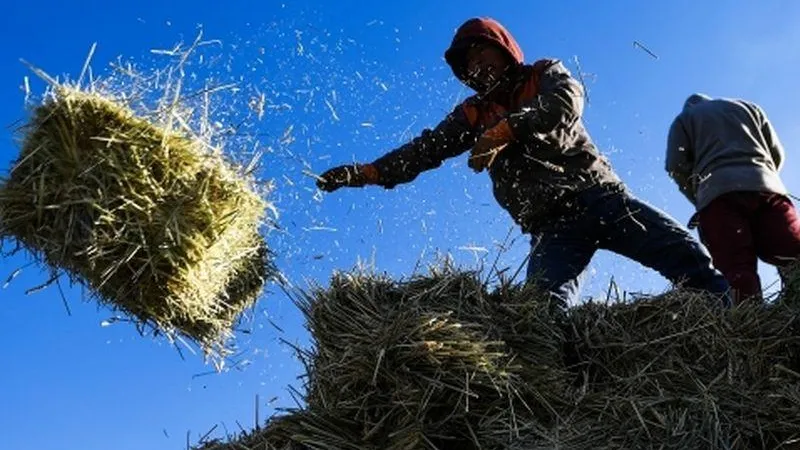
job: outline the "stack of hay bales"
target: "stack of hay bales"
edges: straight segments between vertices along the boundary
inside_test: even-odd
[[[768,306],[744,305],[724,311],[704,297],[673,291],[655,299],[633,304],[608,306],[592,304],[572,309],[567,325],[572,328],[566,353],[583,368],[576,372],[584,375],[582,393],[575,397],[576,406],[565,412],[559,434],[572,445],[561,444],[560,448],[756,449],[800,448],[800,311],[782,304]]]
[[[100,302],[128,314],[142,330],[152,328],[173,337],[188,337],[217,359],[228,351],[226,342],[242,312],[255,303],[265,282],[275,271],[260,227],[265,224],[267,203],[260,193],[201,138],[136,115],[133,110],[98,92],[58,84],[33,112],[30,121],[22,130],[21,153],[0,186],[0,238],[15,242],[55,271],[66,271],[72,281],[87,285]]]
[[[421,448],[474,448],[512,441],[531,426],[550,416],[558,397],[551,396],[565,380],[561,354],[561,335],[543,301],[521,302],[522,290],[508,291],[505,296],[506,305],[488,294],[475,274],[438,274],[398,284],[382,277],[338,276],[330,288],[307,298],[301,306],[316,341],[315,349],[304,356],[309,363],[306,403],[310,411],[351,421],[352,427],[344,434],[361,448],[390,449]],[[526,346],[517,352],[501,337],[513,334]],[[312,443],[316,436],[308,435]]]
[[[696,293],[678,291],[631,303],[589,304],[561,311],[534,290],[502,285],[490,293],[476,274],[447,270],[398,282],[366,274],[337,275],[328,289],[311,292],[300,303],[314,341],[313,349],[301,352],[308,371],[304,408],[271,419],[266,426],[227,441],[205,442],[203,450],[308,449],[605,449],[618,448],[711,449],[800,448],[800,319],[797,308],[782,304],[767,307],[743,306],[724,311],[713,298]]]
[[[548,420],[560,406],[558,396],[551,395],[565,389],[568,378],[561,358],[563,338],[547,302],[531,298],[534,293],[512,288],[490,296],[476,274],[444,272],[400,282],[377,276],[344,274],[336,276],[330,288],[313,292],[299,302],[316,345],[301,355],[308,367],[306,408],[271,422],[266,433],[256,432],[228,445],[206,443],[206,448],[355,449],[397,449],[437,448],[444,449],[498,448],[513,442]],[[513,343],[501,340],[502,335],[514,335]]]

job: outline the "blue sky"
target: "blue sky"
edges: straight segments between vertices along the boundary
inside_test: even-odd
[[[194,63],[197,76],[240,82],[243,93],[264,92],[275,107],[249,128],[266,154],[260,176],[274,181],[281,230],[268,235],[284,274],[297,286],[326,282],[333,271],[350,269],[360,260],[371,261],[377,269],[398,276],[411,273],[418,261],[429,261],[437,252],[449,253],[463,265],[491,264],[509,230],[515,241],[500,257],[501,265],[517,268],[527,251],[527,243],[492,199],[487,174],[473,175],[463,156],[392,191],[375,188],[341,191],[320,198],[304,168],[318,173],[337,163],[372,160],[438,120],[468,93],[453,80],[441,56],[458,24],[474,15],[490,15],[504,23],[518,39],[529,62],[541,57],[560,57],[577,74],[576,55],[590,92],[585,118],[592,136],[636,194],[684,222],[692,211],[662,170],[667,127],[688,94],[698,90],[714,96],[743,97],[761,103],[774,123],[789,154],[784,178],[791,191],[800,192],[794,148],[800,144],[800,127],[793,121],[800,95],[794,87],[800,71],[800,4],[789,1],[662,2],[651,6],[635,1],[583,2],[462,1],[456,2],[281,2],[209,1],[61,2],[46,0],[34,5],[10,1],[0,19],[3,100],[0,106],[0,171],[6,172],[17,152],[10,125],[24,117],[22,79],[31,73],[17,61],[22,57],[54,75],[78,75],[91,43],[99,43],[92,66],[100,76],[119,54],[146,69],[165,62],[150,51],[193,39],[201,23],[205,38],[223,42],[207,50],[216,63]],[[64,288],[72,315],[68,315],[55,287],[26,297],[25,290],[46,280],[45,273],[28,266],[0,295],[0,335],[5,351],[0,377],[0,449],[183,449],[188,431],[192,443],[218,424],[212,435],[252,427],[257,394],[262,418],[291,402],[285,386],[296,383],[301,368],[279,339],[304,344],[308,337],[297,309],[272,286],[258,305],[248,333],[239,335],[240,364],[215,375],[200,357],[185,353],[185,360],[165,341],[140,336],[126,323],[100,326],[113,313],[81,299],[80,290]],[[659,276],[617,256],[601,253],[594,259],[585,295],[601,295],[613,275],[624,290],[657,292],[667,285]],[[214,113],[231,122],[246,110],[246,100],[225,94]],[[25,256],[0,260],[0,281],[30,261]],[[634,39],[649,47],[658,59],[633,46]],[[774,281],[773,272],[763,268],[764,284]],[[34,92],[43,86],[32,80]]]

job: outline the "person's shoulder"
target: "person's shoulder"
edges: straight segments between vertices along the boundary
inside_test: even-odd
[[[738,104],[743,106],[755,112],[758,116],[766,117],[766,113],[762,107],[757,103],[753,101],[745,99],[735,98],[737,99],[729,99],[730,102]]]
[[[763,120],[766,116],[766,114],[760,105],[753,101],[741,98],[730,98],[724,97],[710,101],[706,108],[700,112],[704,114],[712,114],[726,112],[744,111],[759,120]]]
[[[529,65],[534,71],[541,72],[547,71],[552,69],[557,70],[567,70],[566,66],[563,63],[560,59],[551,57],[545,57],[538,59]]]
[[[684,123],[687,119],[687,114],[686,116],[687,111],[682,111],[675,115],[675,116],[671,122],[669,130],[671,134],[675,132],[681,131],[685,131]]]
[[[761,110],[760,106],[754,102],[746,99],[735,97],[720,97],[709,100],[705,102],[711,109],[716,108],[739,108],[743,107],[745,108],[752,109]]]
[[[574,78],[572,73],[562,60],[557,58],[545,57],[537,60],[531,64],[527,65],[531,73],[540,78],[553,78],[551,79],[561,80]]]

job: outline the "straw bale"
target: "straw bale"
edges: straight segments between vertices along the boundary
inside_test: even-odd
[[[715,299],[700,294],[676,291],[651,299],[625,304],[588,304],[570,310],[568,359],[579,362],[571,366],[583,383],[574,408],[567,413],[576,422],[561,432],[577,443],[572,446],[562,444],[562,448],[780,448],[800,438],[800,343],[798,310],[781,303],[770,305],[744,304],[728,310],[721,309]],[[596,443],[597,436],[605,436],[602,443]]]
[[[570,310],[568,358],[579,362],[593,386],[601,386],[605,383],[629,380],[643,376],[666,385],[685,382],[682,376],[689,375],[706,381],[722,377],[728,382],[746,385],[769,377],[776,364],[791,366],[797,361],[800,338],[796,333],[798,322],[796,311],[781,304],[773,306],[745,304],[729,310],[723,310],[716,299],[696,293],[674,291],[654,298],[631,303],[609,304],[588,303]]]
[[[212,357],[226,354],[226,343],[238,318],[259,296],[265,281],[274,273],[270,253],[260,232],[268,203],[249,181],[228,164],[218,149],[213,149],[201,138],[150,117],[142,117],[116,99],[93,90],[59,85],[33,111],[29,123],[21,129],[21,152],[7,177],[0,181],[0,238],[15,242],[53,270],[66,272],[72,281],[88,286],[98,301],[130,316],[142,330],[155,329],[171,337],[186,336],[198,344]]]
[[[308,368],[304,407],[269,420],[266,427],[241,438],[217,441],[208,448],[218,450],[269,448],[294,449],[443,449],[574,450],[632,448],[641,449],[799,449],[800,441],[800,310],[790,301],[722,309],[720,299],[703,293],[679,290],[626,303],[591,303],[563,310],[535,290],[502,283],[490,292],[476,273],[443,270],[402,282],[363,273],[337,274],[329,288],[311,291],[299,302],[315,344],[300,353]]]
[[[534,291],[509,286],[503,291],[489,292],[476,273],[445,270],[401,281],[368,274],[338,274],[328,289],[315,289],[298,300],[315,343],[311,349],[300,352],[307,366],[305,407],[270,423],[258,436],[210,448],[281,448],[288,434],[292,442],[316,449],[352,448],[367,449],[405,449],[428,448],[451,449],[503,448],[556,411],[554,392],[558,392],[566,379],[561,357],[562,337],[552,306]],[[503,334],[516,333],[507,343],[499,337]],[[334,432],[322,432],[335,423]],[[289,423],[292,433],[285,431]]]
[[[564,381],[561,357],[561,332],[550,318],[549,305],[523,289],[510,289],[502,295],[490,295],[476,273],[444,272],[400,282],[376,277],[341,275],[335,278],[330,288],[305,297],[301,305],[315,341],[314,349],[305,356],[309,363],[307,393],[308,408],[357,421],[362,427],[363,440],[381,448],[417,448],[427,445],[443,448],[476,448],[513,439],[528,426],[529,418],[549,416],[554,407],[549,393]],[[512,344],[502,340],[501,335],[516,329],[516,339]],[[525,342],[529,348],[519,354],[513,346]]]

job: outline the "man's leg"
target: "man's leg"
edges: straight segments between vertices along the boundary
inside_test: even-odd
[[[775,194],[760,194],[761,201],[752,221],[753,231],[753,237],[758,256],[766,262],[782,269],[793,264],[800,256],[800,219],[791,201],[786,196]]]
[[[713,266],[711,257],[703,246],[679,223],[663,212],[647,204],[625,191],[608,197],[601,207],[605,207],[606,239],[601,243],[603,247],[634,260],[658,272],[673,283],[725,296],[724,302],[730,301],[727,297],[729,286],[722,275]]]
[[[714,264],[725,276],[732,288],[736,302],[748,299],[759,301],[761,297],[761,285],[757,270],[757,254],[749,218],[758,204],[757,198],[746,192],[735,192],[719,196],[699,212],[699,231],[713,258]]]
[[[579,299],[582,281],[582,276],[597,248],[592,240],[582,228],[580,222],[574,221],[553,227],[539,233],[533,237],[530,257],[527,273],[527,281],[549,292],[551,296],[565,307],[576,304]]]

